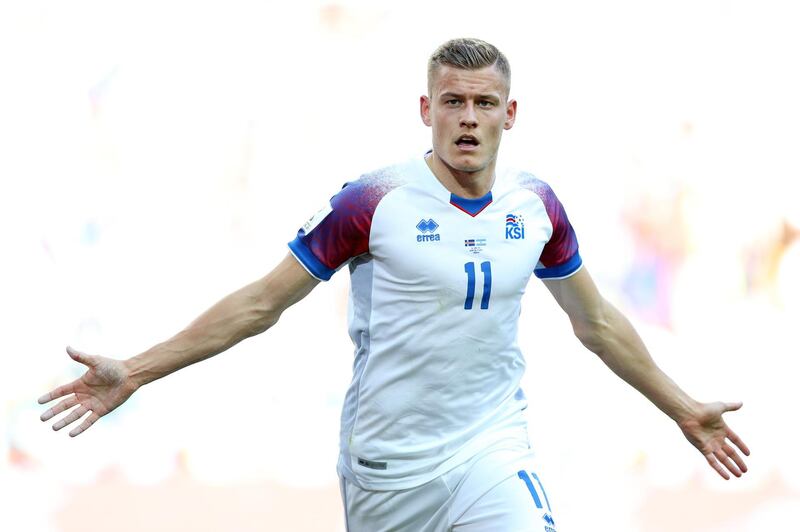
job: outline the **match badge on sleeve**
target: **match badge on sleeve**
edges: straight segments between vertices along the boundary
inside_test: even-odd
[[[308,220],[302,227],[304,234],[308,234],[332,212],[332,208],[329,202],[325,207],[321,209]]]

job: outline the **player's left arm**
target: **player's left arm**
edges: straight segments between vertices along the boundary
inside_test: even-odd
[[[738,478],[748,469],[734,445],[745,455],[751,454],[748,447],[727,425],[721,416],[725,412],[739,409],[743,403],[701,403],[693,399],[656,365],[643,342],[627,318],[617,309],[602,297],[585,267],[565,279],[552,280],[547,278],[544,283],[570,319],[575,335],[587,348],[593,352],[616,374],[640,392],[677,423],[687,439],[703,454],[711,467],[727,480],[730,476],[728,470]]]

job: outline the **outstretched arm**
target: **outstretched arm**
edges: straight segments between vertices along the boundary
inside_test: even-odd
[[[318,283],[292,255],[288,255],[275,269],[263,278],[228,295],[205,312],[178,334],[138,355],[123,361],[85,354],[68,347],[67,352],[75,360],[87,366],[88,370],[83,376],[69,384],[59,387],[39,398],[40,405],[67,396],[62,401],[42,414],[41,420],[46,421],[60,413],[77,406],[70,414],[54,424],[53,429],[58,430],[76,421],[90,411],[89,416],[70,432],[70,436],[76,436],[87,429],[102,416],[110,412],[126,401],[139,387],[187,366],[208,358],[228,349],[246,338],[262,333],[275,324],[283,311],[306,296]]]
[[[742,403],[699,403],[690,397],[655,364],[641,339],[625,316],[601,296],[585,267],[569,278],[558,280],[546,280],[545,284],[564,311],[568,314],[575,334],[585,346],[596,354],[616,374],[640,392],[677,423],[688,440],[704,455],[710,466],[726,480],[730,478],[728,471],[738,477],[748,469],[743,460],[728,440],[743,453],[749,456],[749,450],[742,440],[730,429],[722,418],[722,413],[740,408]]]

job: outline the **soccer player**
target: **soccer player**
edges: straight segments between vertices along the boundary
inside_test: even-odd
[[[420,98],[421,121],[432,129],[432,150],[410,160],[365,175],[348,184],[299,230],[285,259],[265,277],[225,297],[175,336],[128,360],[120,361],[67,349],[71,357],[89,368],[82,377],[41,397],[39,403],[65,398],[41,416],[43,422],[73,407],[78,407],[52,426],[56,431],[90,414],[69,433],[76,437],[146,384],[218,353],[275,325],[282,312],[347,264],[351,278],[349,333],[355,345],[354,373],[343,407],[338,471],[349,531],[555,531],[557,522],[533,460],[522,412],[527,401],[519,385],[526,365],[516,342],[521,297],[532,273],[542,280],[571,321],[575,335],[613,371],[670,416],[721,477],[740,476],[748,469],[739,453],[750,454],[748,448],[723,420],[722,413],[740,408],[741,403],[701,403],[691,398],[657,367],[629,321],[599,294],[578,251],[577,238],[564,208],[550,187],[527,172],[495,169],[502,132],[513,127],[518,103],[509,97],[510,71],[506,58],[494,46],[476,39],[455,39],[439,47],[428,61],[428,93]]]

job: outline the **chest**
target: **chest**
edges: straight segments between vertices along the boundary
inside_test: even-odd
[[[440,299],[442,293],[446,293],[452,304],[464,304],[465,308],[484,308],[492,302],[518,296],[522,293],[552,232],[552,228],[543,205],[535,195],[522,192],[505,194],[489,203],[479,214],[473,216],[437,196],[404,191],[389,198],[376,209],[370,234],[370,253],[380,266],[383,281],[398,289],[418,294],[435,293]]]

